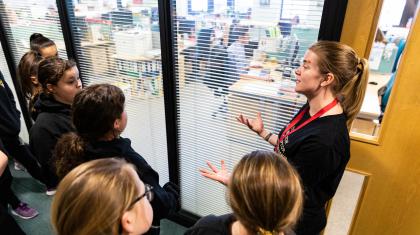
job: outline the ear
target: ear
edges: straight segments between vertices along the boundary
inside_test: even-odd
[[[329,85],[332,84],[335,79],[334,75],[331,73],[327,73],[325,77],[324,76],[324,81],[322,81],[320,85],[322,86],[320,87],[324,87]]]
[[[134,227],[135,217],[134,212],[130,211],[125,211],[121,219],[121,224],[123,231],[123,233],[125,233],[129,234],[134,232],[135,226]]]
[[[114,122],[114,130],[120,130],[121,123],[121,119],[117,118]]]
[[[55,86],[51,84],[47,84],[47,91],[52,94],[56,93],[55,92]]]
[[[34,85],[38,85],[39,83],[39,82],[36,76],[31,76],[30,79],[31,77],[31,81]]]

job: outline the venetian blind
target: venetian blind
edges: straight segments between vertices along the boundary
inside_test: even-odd
[[[73,33],[73,41],[80,65],[79,69],[85,86],[100,83],[108,83],[116,85],[124,91],[126,99],[125,109],[128,115],[128,124],[122,136],[131,139],[134,150],[141,154],[154,169],[159,172],[161,184],[166,183],[169,178],[168,169],[164,104],[162,85],[160,38],[157,10],[157,0],[143,1],[112,1],[91,0],[87,1],[69,1],[65,3],[69,12],[71,29]]]
[[[230,171],[243,155],[257,149],[272,149],[272,147],[245,126],[238,123],[235,118],[241,113],[253,119],[257,112],[261,112],[266,129],[276,133],[287,124],[300,107],[306,102],[304,97],[294,92],[295,80],[294,72],[308,47],[317,40],[324,1],[291,0],[253,1],[235,1],[234,7],[218,3],[217,12],[191,12],[187,1],[178,0],[172,2],[175,13],[173,19],[175,42],[175,65],[176,69],[179,140],[181,192],[182,208],[201,216],[209,214],[224,214],[231,210],[226,202],[224,187],[199,175],[198,169],[206,167],[205,161],[209,161],[219,166],[220,160],[224,159]]]
[[[66,50],[57,9],[56,1],[52,0],[45,0],[41,1],[37,0],[0,0],[0,9],[2,20],[4,24],[7,38],[11,48],[16,65],[18,64],[21,58],[30,48],[29,38],[34,33],[40,33],[47,37],[55,42],[60,57],[67,58]]]

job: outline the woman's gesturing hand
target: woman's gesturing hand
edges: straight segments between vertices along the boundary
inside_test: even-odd
[[[207,160],[207,164],[211,170],[211,171],[207,169],[200,169],[201,175],[202,175],[207,178],[217,181],[225,185],[228,185],[230,177],[230,173],[227,170],[225,165],[224,160],[221,160],[221,168],[220,170],[218,169],[212,164],[208,161]]]
[[[264,126],[260,112],[257,112],[256,118],[254,119],[249,119],[245,117],[245,116],[241,114],[237,117],[236,118],[239,122],[245,125],[250,129],[257,133],[258,135],[264,130]]]

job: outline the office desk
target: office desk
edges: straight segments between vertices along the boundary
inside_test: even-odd
[[[359,118],[370,120],[377,120],[381,113],[379,100],[377,92],[379,88],[380,88],[386,84],[390,78],[391,74],[382,74],[371,72],[370,73],[369,78],[369,82],[367,86],[365,95],[361,109],[358,115],[356,116]],[[373,82],[378,84],[377,85],[373,84],[369,84]]]
[[[115,52],[115,44],[111,41],[97,41],[99,42],[81,41],[81,47],[84,53],[84,57],[83,60],[88,63],[94,76],[104,76],[111,71],[115,71],[115,65],[114,61],[111,57]]]

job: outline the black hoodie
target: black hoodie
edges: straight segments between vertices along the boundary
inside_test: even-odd
[[[20,113],[17,109],[13,94],[6,82],[1,72],[0,73],[0,139],[8,138],[12,138],[18,136],[20,132]]]
[[[110,141],[101,141],[94,143],[87,143],[85,150],[85,155],[86,159],[91,160],[102,158],[115,157],[121,157],[123,158],[137,167],[137,171],[140,178],[144,183],[153,186],[154,198],[151,203],[152,207],[153,207],[154,217],[153,225],[159,225],[159,221],[177,210],[178,206],[178,200],[179,194],[172,189],[169,188],[167,183],[163,188],[159,185],[159,176],[157,172],[151,168],[151,167],[142,156],[137,153],[131,146],[131,141],[126,138],[117,138]]]
[[[35,103],[34,107],[37,111],[38,114],[32,127],[29,134],[30,140],[30,146],[33,153],[38,159],[42,165],[49,164],[52,154],[52,152],[59,138],[64,134],[74,130],[71,123],[71,106],[57,101],[52,97],[42,94],[41,94]]]

